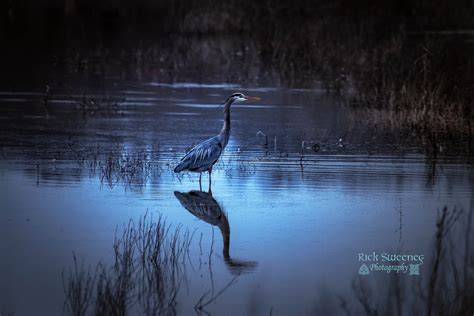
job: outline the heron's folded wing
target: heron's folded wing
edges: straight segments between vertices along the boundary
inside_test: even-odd
[[[213,137],[197,145],[193,148],[184,156],[179,165],[183,170],[185,169],[193,171],[198,169],[203,168],[209,167],[217,161],[222,152],[222,147],[217,138]]]

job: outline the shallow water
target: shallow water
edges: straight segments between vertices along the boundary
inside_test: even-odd
[[[81,87],[86,91],[50,91],[47,96],[41,91],[0,91],[1,150],[0,157],[1,226],[2,236],[0,244],[1,260],[0,311],[20,315],[37,314],[52,315],[62,313],[65,299],[62,273],[72,266],[72,253],[94,267],[98,261],[112,263],[114,235],[131,219],[137,221],[145,214],[166,218],[167,223],[193,233],[186,284],[179,292],[177,312],[191,314],[200,297],[208,291],[218,293],[237,275],[236,281],[204,309],[213,314],[304,314],[317,312],[326,296],[338,295],[354,301],[351,285],[360,268],[359,253],[385,252],[419,254],[430,257],[439,211],[445,206],[467,211],[472,208],[472,169],[462,158],[452,157],[432,165],[417,149],[393,150],[400,144],[384,143],[382,138],[373,138],[369,145],[360,135],[367,135],[367,128],[352,126],[347,115],[349,110],[342,98],[328,96],[320,91],[265,88],[246,89],[237,85],[184,83],[171,85],[154,83],[140,85],[113,81],[98,87]],[[212,194],[187,193],[200,188],[196,174],[176,175],[171,171],[187,148],[219,131],[222,121],[219,103],[234,90],[263,97],[261,101],[238,104],[232,108],[232,136],[225,153],[212,175]],[[221,221],[223,211],[230,231],[229,258],[224,252],[223,223],[205,219],[191,205],[207,204]],[[391,282],[390,274],[381,273],[368,276],[382,283]],[[203,190],[207,192],[207,177],[203,175]],[[403,280],[408,282],[417,276],[403,275]],[[428,272],[422,265],[422,275]]]

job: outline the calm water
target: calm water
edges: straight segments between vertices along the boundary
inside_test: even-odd
[[[0,313],[20,315],[53,315],[62,313],[65,300],[62,272],[73,266],[73,253],[88,265],[94,266],[99,262],[112,263],[114,237],[130,219],[137,221],[146,214],[158,218],[161,214],[171,226],[193,233],[186,271],[186,285],[179,290],[177,312],[183,314],[195,313],[194,307],[203,293],[218,293],[235,278],[234,282],[203,310],[213,314],[270,314],[279,315],[341,312],[338,297],[343,297],[356,312],[362,308],[355,297],[352,283],[360,268],[359,253],[381,252],[419,254],[427,258],[421,269],[421,277],[428,275],[437,220],[443,206],[464,210],[459,230],[467,225],[466,214],[472,207],[473,168],[457,157],[447,158],[433,166],[415,149],[394,150],[398,145],[374,136],[370,142],[362,138],[368,129],[351,123],[344,100],[314,90],[246,89],[237,85],[160,84],[152,83],[138,85],[112,81],[99,87],[84,87],[85,95],[77,89],[50,90],[46,103],[43,90],[0,91],[0,193],[0,253]],[[203,176],[203,193],[190,192],[199,190],[198,175],[177,176],[171,171],[187,148],[221,130],[222,110],[217,105],[235,90],[262,97],[262,101],[237,104],[232,107],[232,136],[225,154],[213,173],[212,195],[207,193],[207,176]],[[393,274],[379,272],[365,277],[383,287],[393,281]],[[195,206],[205,204],[217,220],[206,220]],[[401,282],[407,284],[420,276],[402,275]],[[466,239],[455,235],[451,247]],[[230,234],[227,254],[224,237]],[[381,299],[375,292],[373,300]]]

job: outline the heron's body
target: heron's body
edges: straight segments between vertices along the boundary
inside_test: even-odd
[[[178,165],[175,167],[174,172],[178,173],[184,171],[196,172],[201,173],[207,171],[209,174],[209,188],[211,184],[211,175],[213,166],[218,160],[228,143],[231,129],[230,126],[230,108],[233,102],[238,101],[252,100],[257,100],[260,98],[244,96],[242,93],[234,93],[224,102],[224,121],[222,129],[219,134],[200,143],[187,152]],[[201,174],[200,176],[200,182],[201,180]]]
[[[230,134],[230,129],[228,135],[222,135],[222,131],[220,134],[206,140],[197,145],[188,152],[181,160],[179,164],[175,167],[174,172],[188,171],[195,172],[199,172],[199,173],[211,170],[213,166],[217,161],[226,147]]]

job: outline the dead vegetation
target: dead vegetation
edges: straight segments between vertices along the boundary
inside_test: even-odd
[[[74,255],[74,265],[67,273],[63,273],[64,290],[66,295],[65,310],[69,315],[87,315],[91,313],[98,315],[124,315],[133,310],[138,311],[146,315],[176,315],[177,295],[185,278],[184,271],[192,236],[189,232],[181,232],[180,226],[173,230],[160,216],[156,222],[144,215],[137,224],[131,221],[124,227],[121,235],[116,237],[113,247],[114,255],[114,262],[111,266],[100,262],[95,269],[86,268],[83,263],[79,264]]]

